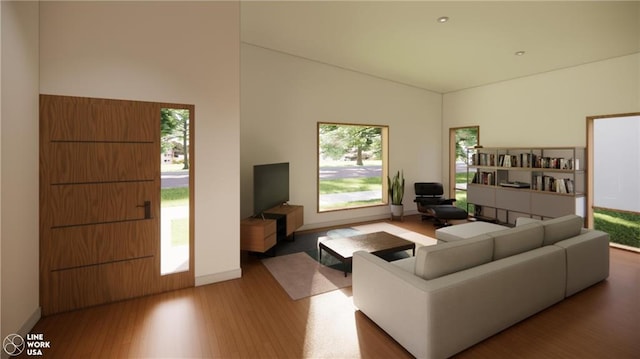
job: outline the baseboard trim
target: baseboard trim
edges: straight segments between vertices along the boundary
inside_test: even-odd
[[[26,334],[30,333],[37,323],[41,318],[41,307],[37,307],[37,308],[27,320],[19,330],[20,331],[16,334],[19,334],[24,337]]]
[[[9,334],[18,334],[24,339],[28,333],[30,333],[42,316],[42,312],[41,307],[37,307],[35,311],[31,314],[20,328],[16,332],[12,332]],[[0,358],[5,359],[10,357],[4,350],[0,350],[1,354]]]
[[[215,283],[234,279],[241,278],[242,274],[241,268],[228,271],[212,274],[201,276],[195,277],[195,286],[199,286],[211,284]]]

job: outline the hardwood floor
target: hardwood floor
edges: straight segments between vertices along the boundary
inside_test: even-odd
[[[142,357],[283,358],[321,357],[352,358],[411,358],[410,354],[353,306],[350,287],[293,302],[256,257],[242,255],[243,278],[109,304],[43,318],[35,326],[31,333],[43,333],[51,348],[42,350],[46,358],[113,358]],[[640,254],[611,248],[611,273],[609,279],[575,295],[552,307],[458,354],[458,358],[640,358]],[[403,222],[392,223],[434,237],[434,227],[429,223],[420,221],[419,216],[406,216]]]

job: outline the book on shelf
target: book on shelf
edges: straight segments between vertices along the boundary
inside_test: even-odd
[[[475,173],[473,178],[472,183],[488,185],[495,185],[495,172],[486,172],[482,171],[484,172],[477,172]]]
[[[533,190],[561,193],[570,194],[576,193],[574,191],[574,182],[572,179],[564,178],[556,178],[552,176],[544,175],[535,175],[533,179]]]
[[[520,154],[520,161],[521,167],[531,167],[531,160],[532,154],[530,153],[524,153]]]
[[[474,153],[471,157],[471,165],[484,166],[495,166],[495,155],[491,153]]]
[[[535,156],[530,153],[523,153],[515,155],[503,154],[498,155],[498,167],[509,167],[530,168],[532,161],[532,156]]]
[[[567,159],[563,158],[551,157],[544,157],[533,155],[534,167],[539,168],[561,169],[564,170],[573,170],[575,166],[574,163],[575,162],[573,158],[569,158]]]
[[[498,166],[503,167],[512,167],[512,161],[513,157],[514,156],[510,155],[501,154],[500,156],[499,154],[498,165]],[[514,163],[515,165],[515,161],[513,161]]]
[[[574,181],[570,179],[565,179],[566,183],[567,193],[575,193],[574,186]]]

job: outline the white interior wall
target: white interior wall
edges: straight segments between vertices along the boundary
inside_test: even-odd
[[[387,206],[333,212],[317,213],[317,122],[334,122],[360,124],[389,125],[389,172],[402,169],[407,183],[404,201],[406,211],[415,211],[413,181],[440,180],[441,116],[441,95],[427,91],[246,44],[242,44],[241,50],[241,214],[243,218],[253,215],[253,165],[277,162],[290,162],[290,203],[304,206],[306,229],[389,216],[389,210]]]
[[[239,224],[239,141],[239,4],[235,2],[41,2],[40,41],[40,92],[49,94],[195,104],[195,265],[196,285],[240,277]]]
[[[2,78],[1,85],[2,117],[1,128],[1,195],[1,233],[0,237],[1,255],[1,339],[11,333],[26,334],[40,317],[39,302],[39,241],[38,130],[39,109],[38,90],[38,2],[9,2],[1,1],[1,31],[2,43],[1,66]]]
[[[448,183],[448,128],[476,125],[480,126],[480,144],[487,147],[504,146],[586,146],[586,116],[636,112],[640,110],[640,54],[626,56],[545,73],[451,93],[445,94],[443,100],[442,156],[444,183]]]

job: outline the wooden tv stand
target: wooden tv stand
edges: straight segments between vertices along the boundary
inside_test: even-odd
[[[241,222],[241,250],[264,253],[274,246],[277,240],[276,228],[277,220],[257,218],[252,217],[252,218],[243,219]]]
[[[297,205],[280,205],[267,210],[264,212],[265,216],[272,217],[279,217],[284,216],[284,225],[285,231],[284,233],[287,238],[294,235],[294,232],[298,229],[303,225],[303,206]]]
[[[303,225],[303,206],[283,204],[264,211],[264,218],[248,218],[241,221],[241,250],[264,253],[270,249],[280,240],[294,237],[295,231]]]

